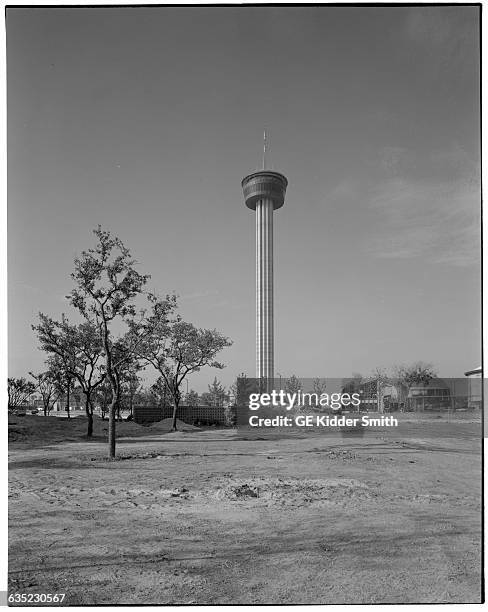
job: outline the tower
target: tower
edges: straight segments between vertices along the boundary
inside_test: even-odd
[[[275,210],[283,206],[288,182],[285,176],[279,173],[265,169],[265,155],[263,155],[263,170],[248,175],[242,181],[242,185],[246,207],[256,212],[256,377],[261,380],[265,378],[268,389],[273,383],[274,375],[274,307],[273,284],[273,214]]]

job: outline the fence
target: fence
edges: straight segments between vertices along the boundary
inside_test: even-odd
[[[404,412],[443,412],[481,408],[481,402],[472,401],[467,395],[448,395],[444,396],[432,395],[421,395],[422,396],[405,397],[403,401],[393,401],[388,398],[383,398],[383,412],[387,413],[399,411]],[[359,407],[352,407],[347,410],[350,412],[379,412],[377,398],[361,398],[361,402]]]
[[[176,416],[180,420],[189,424],[197,424],[195,423],[226,425],[225,408],[220,406],[179,406]],[[163,407],[155,406],[141,406],[137,405],[133,407],[133,418],[135,422],[140,424],[156,422],[173,416],[173,406],[167,406]]]
[[[426,396],[408,397],[406,403],[406,410],[414,412],[443,411],[451,411],[472,409],[476,407],[469,405],[469,399],[466,395],[458,396],[445,396],[447,397],[432,396],[424,395]]]

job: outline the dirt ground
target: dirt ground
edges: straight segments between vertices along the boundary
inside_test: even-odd
[[[97,420],[94,441],[84,439],[85,421],[26,416],[13,418],[10,426],[9,557],[9,593],[67,593],[63,604],[279,604],[480,602],[481,461],[480,423],[475,420],[406,419],[398,430],[370,430],[360,435],[341,431],[333,435],[308,434],[301,430],[268,432],[186,427],[186,431],[169,433],[167,422],[147,428],[124,422],[119,428],[118,461],[106,460],[105,423]]]

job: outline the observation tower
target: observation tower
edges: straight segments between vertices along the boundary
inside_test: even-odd
[[[288,182],[285,176],[280,173],[266,169],[266,134],[265,132],[263,156],[263,170],[248,175],[242,181],[242,187],[246,206],[256,212],[256,377],[264,382],[265,386],[270,389],[273,384],[274,376],[274,306],[273,283],[273,212],[283,206]]]

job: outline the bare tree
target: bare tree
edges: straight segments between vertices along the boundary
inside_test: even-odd
[[[12,378],[8,378],[8,411],[13,412],[26,403],[30,397],[36,390],[35,384],[31,381],[29,381],[23,377],[19,378]]]
[[[296,375],[293,374],[285,380],[284,389],[287,393],[297,393],[302,390],[302,383],[300,379]]]
[[[285,380],[284,385],[284,392],[291,394],[297,394],[303,390],[303,385],[301,380],[294,374],[293,374]],[[302,402],[296,402],[294,410],[299,411],[303,408]]]
[[[319,399],[323,392],[324,394],[325,392],[327,387],[325,379],[318,378],[314,378],[316,379],[313,379],[313,392],[316,393]]]
[[[383,368],[376,367],[372,372],[371,376],[369,377],[368,382],[374,383],[376,387],[376,391],[377,409],[379,413],[384,411],[383,399],[384,391],[386,386],[391,383],[391,379]]]
[[[410,390],[413,385],[426,384],[436,376],[434,369],[432,364],[421,361],[418,361],[408,366],[402,365],[394,366],[393,371],[393,375],[396,380],[401,401],[401,403],[405,409],[406,406]]]
[[[37,374],[30,372],[30,376],[34,379],[36,389],[40,394],[42,399],[44,416],[48,416],[51,411],[58,396],[58,389],[55,378],[52,371],[48,370]]]
[[[66,409],[68,420],[70,417],[70,395],[75,383],[75,377],[66,367],[62,359],[57,355],[52,355],[48,358],[47,362],[49,366],[49,370],[52,374],[58,394],[58,401],[60,401],[66,397],[66,404],[65,411]]]

